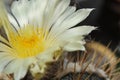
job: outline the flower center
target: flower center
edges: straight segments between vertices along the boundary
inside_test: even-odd
[[[21,35],[15,35],[11,37],[11,42],[10,40],[11,45],[15,52],[12,54],[16,57],[21,58],[25,58],[35,56],[41,53],[46,49],[45,45],[45,41],[43,35],[43,29],[38,28],[40,29],[30,26],[31,25],[27,25],[27,26],[19,30],[18,29],[18,33]]]

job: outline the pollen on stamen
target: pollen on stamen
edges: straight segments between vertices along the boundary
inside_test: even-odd
[[[22,29],[19,31],[20,35],[19,37],[19,35],[15,36],[12,36],[12,40],[10,42],[12,47],[15,51],[15,53],[13,53],[17,56],[15,57],[21,58],[25,58],[33,56],[37,56],[35,55],[39,54],[45,50],[45,44],[44,37],[40,35],[44,32],[40,30],[44,30],[42,29],[38,29],[41,31],[38,31],[42,33],[40,34],[41,33],[37,33],[38,32],[37,29],[34,29],[33,31],[33,27],[29,26],[26,26],[26,27]],[[36,31],[36,34],[35,32]]]

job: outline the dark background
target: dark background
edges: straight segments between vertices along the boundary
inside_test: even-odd
[[[98,30],[92,32],[91,34],[91,38],[96,40],[97,41],[98,41],[106,45],[110,43],[111,42],[110,48],[113,50],[116,50],[114,49],[118,48],[118,50],[116,54],[119,56],[120,54],[120,0],[72,0],[71,5],[73,5],[77,6],[78,9],[83,8],[95,8],[95,9],[86,20],[79,24],[80,25],[87,25],[85,24],[90,25],[97,26],[98,28]]]

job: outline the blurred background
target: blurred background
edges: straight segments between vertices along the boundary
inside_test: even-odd
[[[86,20],[79,24],[80,25],[84,25],[82,24],[87,25],[85,24],[90,25],[97,26],[98,28],[98,30],[92,32],[91,34],[91,38],[106,45],[110,43],[111,42],[110,48],[113,50],[117,49],[116,48],[118,49],[116,55],[120,57],[120,0],[72,0],[71,5],[73,5],[77,6],[78,9],[83,8],[95,8],[95,9]]]
[[[99,28],[96,31],[92,32],[90,37],[92,38],[90,39],[93,39],[106,45],[110,43],[111,42],[110,48],[113,50],[116,50],[114,49],[118,48],[117,53],[118,56],[120,56],[120,0],[71,0],[71,5],[73,5],[77,7],[78,9],[83,8],[95,8],[95,10],[91,13],[89,17],[81,23],[77,25],[89,25],[96,26]],[[15,1],[13,0],[4,0],[9,12],[10,12],[9,6],[11,5],[12,1]]]

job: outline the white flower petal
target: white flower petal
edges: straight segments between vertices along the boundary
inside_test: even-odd
[[[44,25],[45,27],[50,27],[50,26],[48,26],[51,21],[51,19],[58,4],[60,2],[60,0],[48,0],[48,2],[44,12]],[[61,1],[62,1],[62,0]]]
[[[76,25],[88,17],[88,16],[93,9],[81,9],[77,11],[63,21],[63,23],[62,23],[58,26],[56,26],[56,28],[57,30],[55,31],[61,33],[70,28]]]
[[[87,35],[92,31],[96,29],[96,27],[90,26],[81,26],[73,28],[67,30],[63,33],[61,35],[62,39],[64,37],[67,39],[72,38],[76,36],[82,36]]]
[[[23,66],[21,67],[25,67],[23,68],[27,70],[28,66],[34,62],[36,60],[33,58],[27,58],[25,59],[17,59],[13,60],[10,64],[7,65],[4,71],[7,73],[11,73],[15,72],[15,69],[16,71],[19,67]],[[16,67],[13,67],[14,66]]]
[[[88,34],[93,30],[95,29],[95,27],[89,26],[81,26],[73,28],[67,30],[59,36],[58,37],[59,41],[61,41],[60,45],[61,43],[61,46],[63,46],[71,42],[74,43],[78,42],[82,44],[82,45],[85,44],[84,37],[84,36]]]
[[[80,50],[84,51],[85,49],[85,47],[79,43],[77,42],[75,43],[70,43],[65,46],[64,45],[64,50],[67,51],[73,51]]]
[[[69,38],[71,37],[66,37],[60,38],[61,43],[60,44],[62,47],[67,45],[68,44],[73,43],[77,43],[83,45],[86,43],[83,36],[75,36],[73,37]]]
[[[20,0],[18,1],[14,1],[11,8],[12,12],[18,21],[20,25],[20,27],[24,27],[24,25],[28,24],[28,23],[39,26],[42,26],[43,22],[43,20],[45,8],[47,4],[47,1],[49,0],[43,0],[41,3],[41,0],[29,0],[31,1],[27,0]]]
[[[49,0],[45,14],[46,15],[45,18],[45,24],[44,22],[45,26],[47,26],[49,31],[50,28],[59,17],[62,13],[66,10],[70,3],[70,0],[60,0],[62,1],[58,0]],[[51,3],[52,3],[52,4],[51,5]]]
[[[13,49],[8,46],[2,43],[0,43],[0,51],[9,52],[13,51],[11,50]]]
[[[65,35],[65,37],[62,35],[63,36],[59,38],[59,40],[67,42],[71,42],[80,41],[84,40],[84,36],[80,35],[71,36],[67,35],[69,36]]]
[[[19,80],[25,76],[27,72],[29,65],[24,63],[27,63],[27,59],[26,61],[23,59],[16,59],[12,61],[5,67],[4,72],[4,73],[11,74],[9,73],[14,73],[14,78],[15,80]]]
[[[11,24],[18,30],[20,28],[17,22],[14,17],[10,14],[8,12],[8,18]]]
[[[26,67],[22,66],[25,65],[24,62],[23,60],[23,65],[21,61],[21,65],[20,63],[18,68],[20,69],[16,69],[16,71],[14,73],[14,78],[15,80],[19,80],[23,78],[24,78],[25,74],[26,75],[28,68],[29,67]]]
[[[17,1],[14,1],[11,7],[11,10],[13,14],[16,18],[22,28],[25,24],[27,24],[28,23],[27,12],[29,9],[28,10],[30,3],[29,5],[28,0],[21,0]]]
[[[70,3],[70,0],[60,0],[62,1],[58,0],[59,1],[60,1],[55,10],[54,9],[53,17],[50,19],[53,19],[49,21],[51,21],[51,26],[55,21],[56,23],[56,21],[61,15],[61,14],[66,12],[66,10],[68,7]]]
[[[60,16],[65,12],[67,13],[66,10],[69,6],[70,2],[70,0],[62,0],[60,1],[61,0],[56,0],[56,4],[58,5],[53,4],[55,3],[52,4],[54,6],[50,6],[51,7],[55,7],[51,9],[50,9],[48,4],[48,6],[47,6],[49,10],[48,10],[44,13],[46,14],[45,17],[45,22],[43,28],[47,31],[49,31],[52,27],[52,25],[56,22],[57,18],[58,20]],[[51,1],[49,3],[51,4]],[[55,2],[55,1],[54,0],[54,2]],[[59,5],[58,3],[59,2]],[[68,10],[67,9],[67,11],[68,11]],[[70,13],[71,13],[71,12],[70,11]],[[66,13],[66,15],[67,15],[67,14]],[[51,30],[51,32],[52,32],[52,31]],[[45,31],[45,33],[46,33],[46,32]]]
[[[21,66],[18,64],[21,64],[21,61],[16,59],[14,60],[7,65],[4,70],[5,73],[10,74],[15,72],[17,68],[18,70],[19,68],[17,67]]]
[[[73,13],[75,12],[76,8],[74,7],[68,7],[64,13],[59,17],[53,26],[51,30],[51,33],[49,35],[52,33],[52,35],[55,34],[57,36],[56,34],[60,33],[56,30],[58,30],[57,26],[58,26],[69,16]]]
[[[1,59],[0,57],[0,71],[1,73],[8,64],[10,62],[14,59],[8,56],[0,55]]]
[[[44,14],[45,16],[44,12],[45,14],[45,9],[47,5],[48,1],[49,0],[41,0],[43,1],[39,0],[32,0],[31,3],[33,4],[30,5],[31,7],[28,12],[28,17],[30,25],[32,23],[34,25],[38,25],[36,26],[42,27],[44,22]]]
[[[90,13],[93,9],[82,9],[78,10],[70,16],[65,20],[64,21],[61,25],[62,26],[72,26],[70,27],[74,26],[82,21],[88,17]]]
[[[3,43],[9,44],[9,43],[4,37],[0,35],[0,41],[5,42]]]
[[[10,58],[10,53],[6,52],[0,52],[0,60],[2,60],[2,58],[9,56]]]

